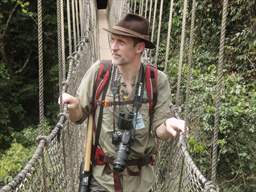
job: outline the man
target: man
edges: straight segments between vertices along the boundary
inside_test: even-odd
[[[147,95],[144,81],[145,77],[145,66],[141,62],[141,56],[145,48],[151,49],[155,47],[153,43],[149,41],[149,23],[145,18],[132,14],[128,14],[116,25],[110,29],[104,29],[111,34],[112,67],[110,80],[106,88],[105,96],[100,95],[102,100],[114,103],[112,106],[104,106],[102,112],[100,112],[101,104],[94,109],[93,105],[95,88],[94,83],[99,69],[100,61],[96,62],[86,73],[79,87],[76,98],[66,93],[63,94],[63,103],[68,104],[69,117],[72,122],[80,123],[85,120],[89,113],[95,110],[95,117],[96,127],[101,129],[98,141],[98,146],[94,146],[94,160],[98,158],[98,151],[107,160],[102,163],[95,163],[93,167],[93,177],[91,183],[91,191],[120,191],[143,192],[149,191],[154,182],[154,169],[152,157],[156,151],[155,137],[165,140],[176,136],[180,131],[184,132],[184,121],[174,118],[170,118],[169,106],[170,90],[167,76],[162,72],[158,70],[157,87],[157,98],[152,117],[149,113],[149,106],[147,102],[141,102],[147,98]],[[125,130],[122,129],[128,125],[128,132],[130,141],[127,154],[128,156],[124,170],[116,172],[116,168],[113,167],[113,163],[118,161],[120,146]],[[114,133],[122,134],[116,144],[113,140],[113,137]],[[136,98],[143,98],[137,101]],[[131,120],[127,117],[131,115]]]

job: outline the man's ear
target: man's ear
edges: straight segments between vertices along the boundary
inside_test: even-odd
[[[145,43],[144,42],[141,42],[137,43],[136,47],[137,47],[136,51],[138,54],[142,54],[145,48]]]

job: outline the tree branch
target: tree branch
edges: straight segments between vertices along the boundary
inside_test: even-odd
[[[18,4],[15,4],[15,5],[11,11],[8,18],[4,28],[4,30],[2,34],[3,34],[2,37],[4,39],[8,28],[11,20],[18,6]]]
[[[23,65],[19,70],[15,71],[15,75],[16,74],[22,73],[24,69],[25,69],[29,62],[30,58],[32,54],[32,50],[30,50],[30,52],[27,57]]]

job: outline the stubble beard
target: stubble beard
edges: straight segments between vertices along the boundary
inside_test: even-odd
[[[117,59],[112,57],[112,63],[117,66],[120,65],[120,66],[128,64],[127,63],[127,61],[123,58],[121,57]]]

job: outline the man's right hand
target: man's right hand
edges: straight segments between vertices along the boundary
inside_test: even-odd
[[[67,93],[63,93],[62,96],[62,101],[60,101],[60,97],[59,97],[58,102],[61,106],[61,104],[66,104],[68,105],[68,109],[71,109],[78,108],[80,104],[79,99]]]
[[[62,102],[59,96],[58,102],[60,105],[67,104],[68,111],[69,113],[69,117],[72,122],[76,122],[82,119],[83,115],[84,115],[82,111],[82,107],[81,107],[79,99],[67,93],[63,93],[62,96]]]

